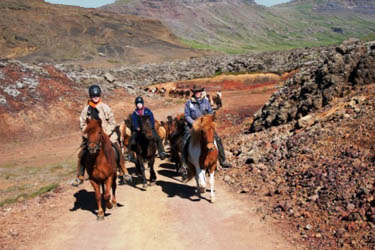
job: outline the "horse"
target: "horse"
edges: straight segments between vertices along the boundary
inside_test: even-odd
[[[85,159],[85,166],[90,178],[90,181],[94,189],[98,208],[97,220],[104,220],[104,211],[102,207],[102,195],[100,191],[100,185],[104,193],[103,197],[107,208],[110,209],[114,206],[117,206],[117,203],[115,194],[117,185],[116,182],[117,175],[116,170],[116,166],[115,151],[109,138],[102,128],[102,120],[88,119],[86,120],[87,126],[84,132],[87,136],[88,143],[88,152]],[[112,203],[110,200],[111,196],[109,191],[112,187]]]
[[[131,132],[130,128],[126,125],[127,121],[123,121],[120,125],[119,128],[120,134],[119,139],[120,137],[120,147],[121,145],[123,155],[124,155],[132,153],[128,151],[128,149],[129,141],[131,136]]]
[[[150,185],[155,182],[157,178],[154,169],[155,155],[157,147],[155,139],[153,137],[152,131],[151,122],[148,116],[140,116],[140,131],[137,132],[136,142],[134,150],[136,154],[136,162],[137,160],[136,166],[138,170],[142,176],[142,182],[144,190],[147,186],[147,182],[146,178],[145,173],[144,161],[147,160],[150,171]]]
[[[214,95],[213,98],[213,102],[215,103],[217,111],[218,110],[222,107],[222,101],[219,95]]]
[[[170,128],[168,122],[161,121],[160,124],[161,127],[165,130],[165,134],[164,145],[166,145],[169,140],[170,132]]]
[[[172,120],[168,120],[168,122],[170,130],[170,134],[169,139],[170,143],[171,161],[175,163],[176,171],[177,171],[177,173],[181,166],[181,158],[180,154],[182,153],[183,143],[183,136],[184,132],[185,122],[184,114],[179,114]]]
[[[200,117],[195,121],[191,130],[191,137],[190,141],[187,146],[187,152],[186,163],[188,167],[187,179],[185,181],[186,184],[189,181],[195,176],[197,187],[197,191],[199,198],[206,190],[206,171],[209,171],[210,177],[210,199],[211,203],[215,203],[214,182],[214,174],[217,167],[218,152],[216,144],[214,137],[216,125],[215,120],[215,114],[211,114]]]
[[[190,90],[185,90],[184,93],[185,98],[189,98],[190,96]]]
[[[159,136],[164,146],[164,143],[166,139],[166,132],[165,128],[161,125],[162,124],[158,122],[160,121],[155,120],[155,129]]]

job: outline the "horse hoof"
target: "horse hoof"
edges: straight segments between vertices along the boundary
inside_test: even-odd
[[[215,203],[216,199],[215,197],[211,197],[210,200],[211,203]]]
[[[108,209],[112,209],[113,208],[113,204],[111,202],[107,202],[106,206]]]
[[[103,221],[104,219],[104,215],[98,215],[97,217],[97,221]]]
[[[142,185],[143,189],[146,189],[147,188],[147,184],[145,183]]]

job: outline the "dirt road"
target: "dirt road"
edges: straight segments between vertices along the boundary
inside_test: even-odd
[[[155,164],[158,176],[158,182],[144,192],[137,186],[124,185],[117,188],[117,199],[121,205],[117,209],[107,210],[105,221],[97,222],[95,213],[96,205],[93,189],[88,181],[78,189],[66,184],[61,185],[61,190],[16,204],[0,208],[0,249],[65,249],[95,250],[130,249],[134,250],[141,249],[239,249],[295,249],[284,238],[277,226],[263,220],[256,213],[259,204],[250,200],[248,195],[232,194],[216,177],[216,203],[212,204],[206,199],[199,200],[195,193],[195,180],[187,184],[182,184],[171,164],[166,161],[161,162],[158,160]],[[5,162],[18,161],[45,163],[64,159],[73,152],[79,142],[79,132],[62,138],[53,138],[49,141],[29,147],[25,145],[11,145],[2,149]],[[157,107],[155,113],[157,119],[165,120],[167,115],[175,115],[183,111],[183,104],[172,107]],[[245,103],[229,103],[236,109]],[[35,182],[35,176],[28,176],[28,180]],[[203,196],[209,199],[209,192]],[[130,171],[135,168],[128,164]],[[18,152],[10,155],[5,152]],[[252,105],[256,104],[252,98]]]
[[[62,211],[57,218],[51,225],[46,225],[41,230],[40,238],[33,241],[29,246],[25,245],[25,249],[104,249],[218,249],[290,249],[294,248],[284,240],[281,235],[274,231],[272,226],[262,221],[255,213],[256,206],[248,201],[242,200],[232,195],[218,182],[216,186],[217,202],[212,204],[205,199],[199,200],[195,193],[194,182],[192,181],[186,185],[180,182],[171,165],[165,162],[158,168],[158,182],[143,192],[138,186],[118,186],[118,200],[121,206],[113,210],[107,210],[107,216],[103,222],[97,222],[95,212],[96,205],[93,190],[88,181],[81,187],[73,190],[74,196],[68,195],[58,211]],[[209,199],[209,192],[203,196]],[[155,166],[159,166],[158,161]]]

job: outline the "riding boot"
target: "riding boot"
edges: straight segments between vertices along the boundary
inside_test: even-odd
[[[185,179],[187,175],[186,157],[187,157],[186,153],[187,149],[186,149],[188,142],[190,138],[190,127],[185,125],[184,130],[182,145],[181,160],[181,166],[179,170],[179,171],[182,175],[183,179]]]
[[[136,159],[134,155],[135,147],[136,143],[136,139],[137,133],[134,132],[133,131],[129,140],[128,147],[128,158],[130,162],[136,163]]]
[[[119,175],[120,182],[121,184],[125,184],[125,179],[130,179],[130,176],[127,169],[125,165],[124,159],[119,145],[117,142],[112,144],[117,152],[118,157],[117,162],[117,166],[120,171],[118,177]]]
[[[77,187],[83,183],[84,179],[85,166],[84,159],[86,155],[87,151],[86,147],[82,147],[81,150],[78,155],[77,173],[77,175],[76,179],[73,180],[72,185],[73,186]]]
[[[220,165],[224,168],[228,168],[232,166],[226,161],[226,159],[224,149],[221,138],[215,133],[215,139],[217,146],[219,155],[218,156]]]
[[[163,160],[165,159],[166,155],[160,136],[158,134],[155,129],[152,129],[153,136],[157,143],[157,146],[159,154],[160,159]]]

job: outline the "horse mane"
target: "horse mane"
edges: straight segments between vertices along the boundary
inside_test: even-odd
[[[87,122],[87,128],[86,126],[85,132],[87,133],[92,130],[99,128],[101,130],[102,136],[102,142],[104,153],[109,163],[114,166],[116,165],[115,155],[113,150],[112,148],[112,144],[109,138],[109,137],[104,131],[100,124],[100,121],[93,119],[92,118],[88,124]],[[91,122],[91,121],[95,121],[96,122]]]
[[[201,134],[202,132],[207,130],[212,127],[216,128],[216,124],[214,121],[214,115],[209,114],[207,115],[199,117],[194,123],[191,132],[192,143],[196,143],[200,142]]]

